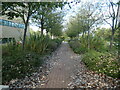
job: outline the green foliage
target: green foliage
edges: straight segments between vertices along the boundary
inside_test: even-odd
[[[104,52],[108,50],[106,43],[107,42],[103,39],[97,36],[94,36],[90,35],[89,38],[90,42],[90,46],[89,50],[95,50],[100,52]],[[80,37],[80,40],[73,40],[69,42],[70,45],[76,53],[83,54],[87,52],[88,50],[87,46],[88,44],[87,40],[87,36],[83,36],[85,37]]]
[[[2,47],[3,50],[2,55],[3,60],[2,61],[2,80],[4,85],[6,83],[4,82],[10,81],[12,79],[21,78],[25,76],[26,75],[28,75],[35,71],[36,68],[42,64],[42,60],[41,56],[36,53],[32,52],[22,51],[21,47],[22,49],[21,45],[15,45],[9,44],[7,45]]]
[[[86,52],[87,52],[87,48],[82,44],[81,45],[80,41],[76,40],[73,40],[69,42],[70,47],[72,48],[75,53],[82,54]]]
[[[60,39],[51,39],[47,36],[40,36],[39,33],[32,33],[29,38],[27,38],[25,46],[25,50],[22,50],[22,45],[19,43],[9,43],[5,45],[4,44],[2,48],[3,50],[2,55],[3,60],[2,64],[3,68],[2,67],[3,72],[2,70],[3,76],[2,75],[3,79],[3,84],[7,83],[5,82],[12,80],[10,79],[22,78],[26,75],[30,75],[31,73],[36,71],[38,67],[42,65],[43,60],[43,56],[47,54],[49,54],[53,51],[61,44],[62,40]]]
[[[56,12],[50,12],[49,15],[48,13],[46,17],[47,17],[46,27],[46,31],[50,33],[51,35],[56,36],[61,36],[62,35],[62,31],[63,25],[62,27],[62,22],[63,18],[62,20],[63,15],[62,17],[62,12],[58,11]]]
[[[66,33],[68,37],[73,38],[77,36],[78,36],[82,29],[81,23],[82,24],[80,20],[80,18],[76,17],[78,18],[72,18],[74,17],[70,18],[70,21],[67,25],[67,29]]]
[[[107,51],[110,49],[108,48],[109,46],[110,45],[106,44],[106,40],[105,40],[102,38],[96,35],[92,36],[91,34],[89,37],[90,43],[90,47],[88,50],[87,45],[87,36],[82,37],[78,40],[71,40],[69,43],[74,52],[78,53],[79,54],[84,54],[82,60],[88,67],[90,69],[96,71],[100,73],[103,73],[114,78],[120,78],[119,75],[120,77],[120,67],[119,67],[120,65],[118,61],[119,58],[117,52],[114,51],[117,49],[113,49],[113,52]]]
[[[102,40],[103,38],[105,42],[103,43],[106,43],[108,45],[110,44],[111,38],[111,29],[107,28],[109,29],[103,28],[98,28],[96,32],[95,30],[95,35],[101,38]],[[115,50],[113,51],[118,50],[118,46],[119,38],[119,30],[116,30],[115,34],[114,35],[113,47],[111,48],[112,50],[110,51]],[[108,47],[109,47],[110,46],[108,46]]]
[[[31,37],[27,39],[26,45],[25,45],[27,50],[29,50],[33,52],[36,52],[40,54],[44,54],[46,52],[48,45],[49,41],[50,43],[50,38],[45,36],[40,36],[39,33],[33,33],[35,34],[31,34],[30,36]]]
[[[89,51],[89,52],[84,55],[83,59],[82,59],[85,64],[92,70],[96,71],[100,73],[104,73],[109,76],[116,78],[120,78],[119,75],[120,75],[119,71],[120,67],[119,68],[120,64],[119,66],[117,55],[116,55],[112,53],[102,53],[92,50]]]
[[[100,52],[107,51],[108,50],[107,46],[108,47],[105,40],[100,37],[99,37],[95,35],[96,36],[92,36],[88,37],[90,38],[90,48],[91,50],[95,50]]]
[[[50,17],[47,17],[47,20],[46,17],[47,16],[48,16],[52,13],[49,13],[56,10],[56,8],[61,8],[66,4],[68,3],[61,1],[63,2],[13,2],[15,3],[11,2],[2,2],[2,15],[4,15],[8,16],[8,19],[14,19],[16,16],[16,18],[20,17],[23,21],[24,25],[25,24],[23,40],[23,49],[24,49],[26,37],[26,34],[29,21],[31,18],[32,17],[34,16],[36,18],[34,18],[37,22],[39,24],[37,24],[40,28],[41,26],[41,34],[43,34],[43,29],[48,29],[48,27],[46,26],[50,26],[46,23],[49,21],[50,21]],[[55,33],[55,36],[60,36],[62,34],[61,27],[61,23],[58,23],[59,20],[60,22],[60,18],[58,21],[58,17],[57,19],[55,18],[56,21],[55,20],[54,25],[50,25],[55,27],[55,28],[51,30],[55,30],[59,32]],[[57,27],[59,27],[59,29],[54,29]],[[55,22],[56,23],[58,24],[56,26]],[[50,30],[47,30],[47,31],[48,32]],[[55,16],[54,14],[53,18]]]
[[[27,39],[26,45],[26,49],[32,51],[32,52],[36,52],[40,54],[43,54],[50,51],[53,51],[61,44],[62,40],[58,39],[50,39],[49,36],[43,36],[42,34],[42,36],[38,33],[34,33],[29,36],[31,37]]]
[[[48,49],[51,49],[48,51],[53,51],[61,44],[62,40],[62,39],[57,38],[55,39],[50,40],[48,47]]]
[[[73,29],[71,30],[67,30],[66,33],[68,37],[72,38],[77,36],[78,34],[77,30]]]
[[[106,40],[106,41],[110,41],[111,32],[110,34],[111,30],[112,29],[107,28],[109,29],[103,28],[97,28],[97,31],[95,31],[95,35],[97,35],[97,36],[102,38]]]
[[[61,38],[57,38],[52,40],[57,43],[57,47],[58,46],[62,43],[63,39]]]

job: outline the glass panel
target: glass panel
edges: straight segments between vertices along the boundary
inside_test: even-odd
[[[22,27],[20,28],[24,28],[23,24],[21,25]]]
[[[23,28],[24,30],[25,26],[23,23],[21,28]]]
[[[12,27],[21,28],[25,28],[25,25],[23,24],[16,23],[9,21],[0,19],[0,25],[8,26]]]
[[[0,19],[0,25],[2,25],[2,19]]]
[[[19,24],[20,29],[21,28],[24,28],[24,24]]]
[[[19,24],[19,28],[21,28],[21,24]]]
[[[14,22],[12,22],[12,27],[14,27]]]
[[[3,25],[8,26],[8,21],[4,20],[3,21]]]
[[[10,27],[12,27],[12,22],[10,21],[8,21]]]
[[[15,26],[13,26],[17,28],[17,23],[14,23]]]

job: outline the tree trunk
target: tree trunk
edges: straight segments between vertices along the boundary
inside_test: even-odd
[[[41,36],[43,36],[43,27],[41,25]]]
[[[118,25],[118,31],[119,29],[118,34],[118,52],[119,64],[120,62],[120,21]]]
[[[88,31],[88,51],[90,48],[90,43],[89,36],[90,36],[89,33],[89,29]]]
[[[113,43],[114,37],[112,33],[111,37],[110,46],[110,50],[113,46]]]
[[[84,38],[84,36],[85,32],[83,30],[82,38]]]
[[[110,44],[110,49],[112,49],[114,40],[114,28],[112,28],[112,32]]]
[[[26,21],[25,24],[24,34],[23,38],[23,42],[22,47],[24,51],[25,42],[26,38],[26,34],[28,25],[29,20],[29,16],[28,16]]]
[[[41,36],[43,36],[43,28],[44,30],[43,26],[44,22],[43,21],[43,16],[42,14],[41,23]]]
[[[49,31],[47,30],[46,30],[46,34],[47,36]]]

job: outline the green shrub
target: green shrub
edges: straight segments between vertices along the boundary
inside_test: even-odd
[[[108,50],[108,47],[105,40],[100,37],[96,36],[92,37],[90,39],[90,49],[92,49],[100,52],[104,52]]]
[[[56,42],[52,40],[51,40],[48,45],[48,47],[47,47],[49,51],[54,51],[57,47],[58,46]]]
[[[6,83],[4,82],[10,81],[12,79],[21,78],[28,74],[32,73],[35,69],[36,68],[42,64],[42,61],[41,56],[36,53],[24,51],[20,48],[22,48],[21,45],[17,45],[7,44],[8,45],[4,45],[2,49],[3,49],[2,56],[3,60],[2,58],[2,81],[4,85]]]
[[[26,49],[32,51],[32,52],[36,52],[40,54],[42,54],[53,51],[54,50],[61,44],[62,40],[60,39],[50,39],[49,36],[40,36],[39,34],[35,33],[33,34],[32,35],[31,33],[30,38],[27,39],[26,44]]]
[[[3,57],[2,64],[3,68],[2,69],[2,78],[3,84],[4,84],[12,79],[21,78],[22,78],[26,75],[32,74],[31,73],[36,71],[38,67],[42,65],[43,59],[42,61],[43,56],[53,51],[60,45],[61,41],[60,39],[55,39],[53,40],[51,39],[47,36],[40,36],[39,34],[35,33],[33,34],[31,34],[30,37],[26,39],[25,48],[25,50],[22,50],[22,44],[18,43],[9,43],[5,45],[3,45],[2,50],[3,48],[2,53],[2,59]]]
[[[120,76],[119,72],[120,68],[119,66],[120,66],[118,62],[117,61],[117,55],[109,53],[101,53],[93,50],[89,50],[91,51],[87,51],[89,52],[85,54],[82,60],[83,60],[84,63],[92,70],[94,70],[101,73],[105,73],[107,75],[115,78],[119,78],[119,74]]]
[[[120,67],[119,67],[120,65],[118,61],[118,54],[115,54],[118,52],[114,52],[114,53],[109,51],[109,47],[106,40],[102,38],[95,35],[93,36],[94,35],[90,35],[89,39],[89,43],[90,45],[88,50],[88,38],[87,36],[81,37],[77,40],[70,40],[69,43],[70,47],[72,48],[74,52],[79,54],[83,54],[83,59],[82,59],[84,63],[88,66],[89,69],[96,71],[100,73],[103,73],[114,78],[120,78]],[[115,51],[115,48],[112,48],[111,51]]]
[[[82,44],[84,43],[82,43],[78,40],[71,40],[73,41],[69,41],[69,44],[71,48],[72,48],[75,53],[82,54],[86,52],[87,52],[87,48]]]
[[[48,44],[47,50],[49,51],[53,51],[61,44],[62,40],[62,39],[57,38],[55,39],[51,39]]]
[[[44,54],[46,52],[48,45],[48,44],[50,40],[50,38],[45,36],[40,36],[39,34],[36,33],[32,34],[30,36],[26,41],[26,46],[25,44],[26,50],[30,50],[30,51],[39,53],[40,54]]]
[[[52,40],[57,43],[57,47],[58,46],[62,43],[63,39],[57,38]]]

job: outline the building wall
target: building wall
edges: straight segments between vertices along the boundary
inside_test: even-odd
[[[2,26],[2,37],[0,37],[1,38],[16,38],[14,39],[18,40],[22,39],[23,34],[23,30],[18,28],[10,27],[6,26]]]
[[[6,38],[15,38],[16,41],[19,41],[23,39],[24,29],[24,27],[22,26],[22,27],[18,25],[20,25],[24,25],[21,19],[19,17],[18,19],[16,18],[12,20],[8,20],[7,17],[3,16],[4,17],[0,18],[0,20],[2,20],[2,24],[0,24],[0,32],[3,34],[1,35],[0,36],[1,39]],[[4,25],[4,22],[3,21],[6,20],[8,21],[8,25]],[[29,35],[29,28],[28,26],[27,35],[28,37]],[[11,25],[11,23],[12,23],[12,24]]]

